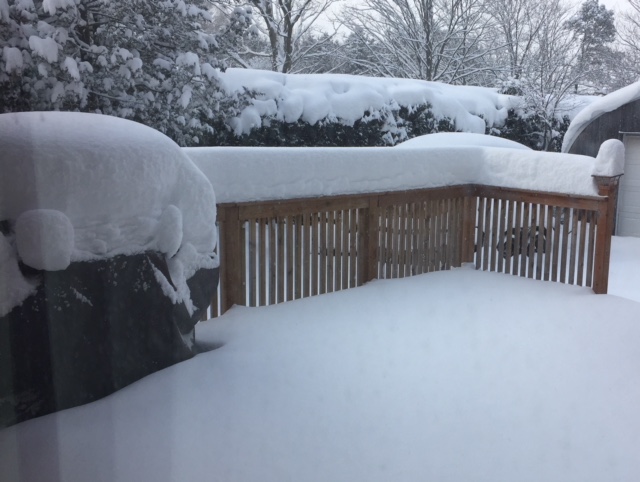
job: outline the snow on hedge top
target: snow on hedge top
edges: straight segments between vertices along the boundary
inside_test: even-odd
[[[592,157],[527,150],[490,147],[462,146],[464,147],[402,148],[379,147],[349,148],[211,147],[183,149],[210,180],[214,187],[219,202],[239,202],[339,195],[438,187],[471,183],[552,192],[597,196],[597,190],[592,177],[595,161]]]
[[[273,116],[286,122],[304,121],[312,125],[324,119],[341,122],[350,125],[365,116],[365,112],[371,112],[387,107],[413,107],[429,103],[436,119],[449,118],[454,121],[456,129],[465,132],[484,133],[487,125],[501,125],[507,117],[508,109],[516,106],[519,101],[513,97],[500,94],[494,89],[481,87],[459,86],[416,80],[392,78],[377,78],[339,74],[285,74],[268,71],[229,68],[220,76],[227,90],[234,91],[246,88],[257,93],[259,97],[232,122],[236,134],[248,133],[252,128],[260,127],[264,116]]]
[[[59,255],[69,257],[65,263],[142,252],[149,249],[159,250],[171,256],[182,246],[189,244],[200,254],[211,255],[215,247],[215,199],[212,186],[176,144],[166,136],[150,128],[131,121],[102,115],[61,112],[0,114],[0,219],[15,223],[18,254],[33,258],[34,267],[41,269],[65,269],[54,258]],[[54,244],[50,260],[46,259],[47,253],[38,253],[37,247],[29,248],[41,235],[45,244]]]
[[[514,149],[531,150],[530,148],[514,141],[489,135],[470,133],[461,133],[457,132],[453,133],[447,132],[424,135],[416,137],[396,145],[395,148],[438,147],[457,147],[464,146],[487,147],[510,148]]]
[[[613,111],[626,104],[634,101],[640,99],[640,81],[639,81],[611,93],[592,102],[579,112],[573,119],[563,139],[562,152],[568,152],[578,137],[589,124],[590,122],[604,114]]]

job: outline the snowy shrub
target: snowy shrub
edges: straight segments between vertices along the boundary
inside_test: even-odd
[[[568,116],[564,116],[561,120],[555,117],[550,121],[537,114],[528,114],[526,111],[510,109],[506,120],[503,126],[490,129],[488,133],[494,135],[518,142],[535,150],[545,150],[545,131],[547,136],[551,135],[546,151],[561,152],[561,148],[564,136],[571,122]]]
[[[394,145],[407,139],[426,134],[440,132],[456,132],[453,120],[446,118],[436,119],[429,105],[421,105],[411,109],[404,107],[374,111],[365,111],[364,116],[350,124],[338,119],[324,118],[313,125],[300,119],[293,122],[287,122],[274,116],[261,118],[261,126],[252,128],[249,133],[238,135],[223,129],[213,129],[213,134],[206,137],[205,144],[213,146],[217,145],[240,146],[322,147],[366,147]]]
[[[212,121],[222,115],[235,115],[244,97],[242,92],[226,93],[220,88],[219,73],[226,67],[219,59],[221,48],[218,37],[203,29],[212,20],[205,0],[167,0],[160,2],[149,0],[75,0],[50,2],[12,1],[0,13],[0,112],[64,110],[102,113],[132,119],[160,130],[182,145],[198,144],[203,135],[211,132]],[[233,23],[224,27],[225,42],[250,20],[237,15]]]
[[[213,133],[205,137],[204,144],[211,146],[225,146],[336,147],[360,147],[391,146],[412,138],[427,134],[457,131],[454,118],[435,118],[430,105],[421,105],[410,109],[404,106],[388,112],[386,117],[374,116],[369,112],[361,119],[349,124],[327,119],[311,124],[299,119],[294,122],[287,122],[274,116],[262,118],[260,126],[252,128],[249,133],[237,135],[222,126],[213,129]],[[536,150],[543,150],[544,127],[549,128],[546,120],[536,115],[531,115],[520,109],[510,109],[503,125],[491,126],[487,124],[486,133],[517,142]],[[555,119],[552,126],[552,138],[547,150],[559,153],[564,135],[571,120],[566,116],[561,120]]]

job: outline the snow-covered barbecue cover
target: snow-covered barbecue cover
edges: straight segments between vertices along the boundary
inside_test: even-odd
[[[63,270],[72,262],[102,259],[122,254],[128,255],[153,250],[167,254],[172,275],[188,279],[197,269],[216,266],[215,196],[210,182],[173,141],[158,131],[131,121],[103,115],[61,112],[0,114],[0,221],[3,233],[0,238],[0,317],[34,291],[18,270],[17,259],[38,270]]]

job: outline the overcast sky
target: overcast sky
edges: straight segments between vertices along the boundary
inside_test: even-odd
[[[607,8],[616,10],[617,11],[619,10],[628,8],[628,4],[627,0],[600,0],[599,4],[603,4],[607,6]],[[580,2],[578,3],[582,3],[584,2]]]

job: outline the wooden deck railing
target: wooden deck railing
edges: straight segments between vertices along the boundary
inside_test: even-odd
[[[234,305],[263,306],[358,286],[375,278],[397,278],[457,267],[466,262],[474,263],[477,269],[592,287],[596,293],[607,293],[611,232],[618,178],[597,178],[600,196],[585,197],[474,185],[469,185],[386,193],[218,205],[221,270],[220,287],[212,303],[211,316],[217,316]]]

